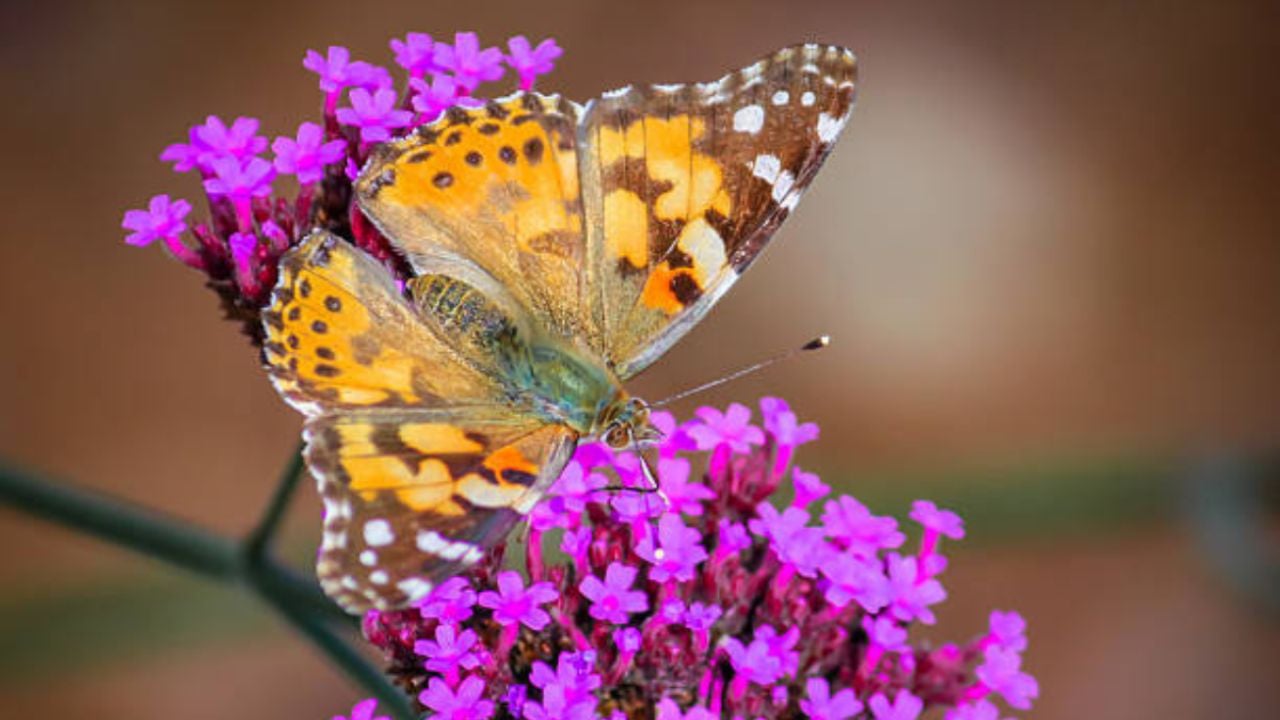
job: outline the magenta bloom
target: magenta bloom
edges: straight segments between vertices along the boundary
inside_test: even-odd
[[[330,46],[325,56],[314,50],[308,50],[303,63],[303,67],[319,75],[320,89],[327,94],[333,95],[348,87],[356,87],[380,84],[380,77],[385,74],[385,70],[378,68],[367,62],[350,60],[350,50],[341,46]]]
[[[473,613],[472,607],[476,604],[477,594],[467,578],[455,576],[434,587],[420,605],[420,612],[423,618],[437,619],[444,623],[460,623],[470,618]]]
[[[917,720],[923,708],[923,701],[906,690],[898,690],[892,704],[883,693],[878,693],[870,698],[868,706],[872,713],[874,720]]]
[[[987,647],[984,661],[975,671],[977,678],[989,689],[1002,696],[1011,707],[1022,710],[1030,709],[1033,699],[1039,696],[1039,687],[1035,678],[1021,670],[1021,657],[1018,652],[997,646]]]
[[[147,210],[130,210],[125,213],[122,223],[122,228],[133,231],[124,239],[127,244],[140,247],[149,245],[157,240],[176,241],[187,228],[184,219],[192,209],[190,203],[181,199],[172,202],[167,194],[160,194],[151,198]]]
[[[794,506],[801,509],[807,508],[812,502],[828,495],[832,488],[823,482],[817,474],[802,471],[797,465],[792,472],[792,477],[795,490]]]
[[[842,689],[833,696],[830,693],[829,684],[825,678],[816,677],[808,680],[806,684],[806,699],[800,701],[800,708],[811,720],[848,720],[862,712],[863,706],[851,688]]]
[[[542,630],[550,621],[550,615],[539,606],[557,599],[558,594],[550,582],[535,583],[526,589],[520,574],[513,571],[500,572],[497,578],[498,592],[486,591],[479,594],[479,605],[494,610],[494,618],[499,624],[507,626],[519,623],[535,631]]]
[[[984,699],[973,703],[959,705],[945,715],[944,720],[1000,720],[1000,714],[998,708],[989,701]]]
[[[204,124],[193,128],[196,139],[209,155],[207,161],[200,164],[209,165],[216,157],[231,157],[243,160],[257,155],[267,148],[267,139],[257,134],[260,123],[257,118],[237,117],[229,128],[219,117],[210,114]]]
[[[725,413],[710,407],[701,407],[697,409],[696,414],[701,422],[688,424],[686,431],[695,442],[699,450],[711,450],[722,443],[728,445],[734,453],[743,454],[749,452],[752,446],[764,444],[764,433],[760,428],[750,424],[751,412],[746,406],[739,403],[732,403]]]
[[[434,718],[441,720],[486,720],[493,716],[495,704],[491,701],[484,699],[485,683],[479,676],[471,676],[462,681],[456,692],[444,681],[438,678],[432,678],[426,689],[419,694],[419,701],[435,712]]]
[[[773,397],[764,397],[759,401],[766,431],[775,437],[779,444],[794,447],[816,440],[819,436],[819,429],[817,423],[809,422],[801,424],[784,399]]]
[[[1005,649],[1020,653],[1026,649],[1028,642],[1025,634],[1026,630],[1026,620],[1016,611],[1007,612],[996,610],[990,613],[989,622],[990,638],[997,644]]]
[[[211,196],[224,196],[233,201],[246,201],[252,197],[265,197],[271,194],[275,171],[271,163],[262,158],[254,157],[245,161],[229,156],[215,158],[211,163],[212,176],[203,183],[205,191]]]
[[[945,600],[946,592],[936,579],[921,580],[917,558],[900,556],[896,553],[891,553],[886,557],[887,572],[890,582],[892,598],[889,609],[893,616],[902,621],[918,620],[926,624],[934,624],[936,619],[929,606]]]
[[[869,615],[863,618],[862,626],[872,644],[885,650],[897,652],[906,650],[908,634],[906,629],[889,617]]]
[[[359,128],[361,140],[365,142],[381,142],[391,139],[392,131],[409,126],[413,118],[413,112],[396,108],[397,94],[392,88],[380,88],[371,92],[363,87],[350,90],[349,97],[351,107],[339,108],[336,112],[337,121],[344,125]]]
[[[669,503],[668,512],[675,514],[681,513],[693,516],[702,515],[704,502],[714,498],[714,493],[706,485],[689,482],[690,472],[690,465],[687,460],[680,458],[659,458],[657,472],[660,482],[660,486]]]
[[[682,712],[678,704],[669,698],[664,697],[656,707],[656,720],[716,720],[720,717],[706,708],[695,705],[686,712]]]
[[[780,513],[771,505],[762,502],[757,508],[758,519],[751,520],[748,526],[753,533],[768,540],[771,548],[784,563],[806,577],[814,577],[819,566],[826,561],[830,551],[824,540],[821,529],[808,526],[809,513],[793,506]]]
[[[822,523],[827,537],[832,538],[837,545],[861,557],[872,557],[882,550],[900,547],[905,540],[905,535],[898,530],[898,523],[894,518],[875,516],[859,501],[847,495],[825,503]]]
[[[323,177],[325,166],[341,161],[345,157],[346,143],[341,140],[324,141],[324,131],[318,124],[305,122],[299,126],[295,139],[287,137],[279,137],[274,140],[271,147],[276,156],[274,162],[275,168],[279,173],[296,175],[300,183],[309,184],[317,182]]]
[[[591,617],[616,624],[626,624],[629,614],[642,612],[648,609],[649,605],[646,594],[642,591],[631,589],[638,573],[637,569],[615,561],[608,566],[604,582],[594,575],[585,577],[578,586],[583,596],[592,602],[589,612]]]
[[[443,673],[448,677],[456,677],[461,669],[471,670],[480,665],[480,657],[476,654],[477,636],[475,632],[468,629],[459,633],[453,625],[441,624],[436,627],[435,640],[420,640],[415,643],[414,651],[427,659],[425,666],[428,670]]]
[[[516,72],[520,79],[521,90],[531,90],[536,79],[540,75],[549,73],[553,68],[554,62],[563,52],[553,39],[546,39],[539,43],[536,48],[531,49],[529,41],[521,34],[511,38],[508,43],[509,53],[506,57],[507,62]]]
[[[349,720],[389,720],[391,719],[386,716],[380,716],[374,717],[377,703],[376,699],[371,698],[357,702],[352,709]],[[348,720],[345,716],[334,716],[332,720]]]
[[[879,563],[845,553],[833,552],[820,567],[821,573],[828,581],[824,594],[827,601],[838,607],[844,607],[855,601],[867,612],[876,613],[889,605],[893,598],[892,588]]]
[[[434,43],[430,35],[423,33],[409,32],[403,40],[393,38],[390,42],[390,46],[395,56],[396,63],[407,71],[411,77],[420,77],[436,69],[434,61]]]
[[[434,61],[437,67],[452,72],[459,86],[464,89],[464,94],[471,94],[482,82],[495,81],[502,77],[504,71],[502,65],[503,56],[500,50],[494,47],[480,49],[478,37],[474,32],[460,32],[455,34],[455,42],[452,46],[442,43],[436,43],[434,51]]]
[[[731,664],[741,679],[761,685],[769,685],[783,677],[793,675],[797,670],[798,654],[793,648],[799,637],[799,629],[794,627],[780,637],[772,626],[764,625],[757,629],[752,642],[745,646],[737,638],[730,638],[724,641],[723,649],[728,656]]]
[[[694,578],[697,565],[707,559],[707,553],[700,543],[702,533],[687,526],[678,514],[665,514],[659,519],[656,543],[652,536],[645,537],[636,546],[636,554],[652,565],[649,571],[649,578],[661,583],[670,580],[686,581]]]
[[[916,500],[913,504],[909,517],[917,522],[927,529],[943,536],[956,540],[964,538],[964,527],[962,519],[955,513],[948,510],[940,509],[933,502],[925,500]]]

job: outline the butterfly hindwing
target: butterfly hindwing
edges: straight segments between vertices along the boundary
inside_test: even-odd
[[[316,571],[327,594],[350,612],[401,607],[421,599],[435,583],[479,560],[523,518],[563,469],[576,445],[577,433],[568,428],[510,414],[499,406],[461,409],[401,411],[381,410],[321,416],[306,424],[307,462],[316,478],[325,509],[324,532]]]
[[[355,186],[361,209],[406,254],[418,270],[459,256],[475,264],[544,325],[563,338],[577,339],[593,335],[595,330],[582,322],[584,239],[576,149],[576,130],[581,108],[559,97],[521,93],[474,108],[456,107],[408,136],[377,147]]]
[[[601,329],[599,351],[623,380],[641,372],[692,327],[758,256],[778,226],[793,209],[829,151],[852,110],[856,69],[851,52],[832,46],[804,45],[787,48],[713,83],[635,86],[608,93],[587,106],[580,131],[579,148],[586,216],[590,314]]]

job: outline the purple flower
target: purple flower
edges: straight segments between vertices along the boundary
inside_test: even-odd
[[[455,42],[453,46],[442,43],[436,43],[434,51],[434,61],[437,67],[453,72],[458,85],[463,88],[466,94],[470,94],[482,83],[499,79],[503,74],[502,62],[503,56],[501,51],[495,47],[480,49],[477,35],[472,32],[460,32],[455,34]]]
[[[205,191],[211,196],[224,196],[235,202],[243,202],[252,197],[265,197],[270,195],[275,174],[272,164],[264,159],[256,157],[243,161],[233,157],[225,156],[214,159],[211,163],[212,176],[203,183]]]
[[[792,472],[793,482],[795,489],[794,506],[802,509],[807,508],[810,503],[829,494],[831,490],[830,486],[822,482],[819,476],[813,473],[802,471],[799,467],[795,467]]]
[[[415,643],[414,649],[415,653],[428,659],[424,666],[429,670],[445,674],[449,677],[456,677],[460,668],[470,670],[480,665],[480,658],[475,651],[477,636],[475,632],[469,629],[459,633],[454,626],[442,623],[436,627],[435,640],[420,640]]]
[[[586,559],[590,546],[593,541],[593,535],[590,527],[585,526],[574,530],[569,530],[565,532],[561,540],[560,549],[567,555],[576,559]]]
[[[615,561],[608,565],[604,582],[594,575],[586,576],[579,585],[580,593],[593,602],[589,611],[592,618],[618,624],[628,623],[629,614],[646,611],[649,607],[647,595],[642,591],[630,589],[637,576],[637,569]]]
[[[274,140],[271,147],[276,156],[274,162],[275,168],[279,173],[296,175],[301,184],[310,184],[319,181],[323,176],[325,166],[340,161],[345,155],[346,143],[340,139],[324,142],[324,130],[316,123],[304,122],[299,126],[295,139],[287,137],[279,137]]]
[[[421,78],[411,78],[409,84],[414,93],[411,106],[420,114],[420,122],[429,122],[438,118],[442,112],[456,105],[464,107],[480,107],[482,102],[466,95],[464,90],[451,75],[435,73],[430,83]]]
[[[816,423],[811,422],[799,424],[796,417],[785,400],[774,397],[765,397],[759,401],[766,431],[775,438],[780,446],[798,446],[816,440],[819,435],[819,429]]]
[[[395,62],[407,71],[412,77],[420,77],[436,68],[433,60],[434,52],[434,43],[429,34],[411,32],[406,35],[405,40],[395,39],[390,40],[390,46],[395,55]]]
[[[757,507],[758,519],[749,520],[749,527],[755,534],[768,540],[771,548],[782,562],[806,577],[814,577],[818,568],[826,559],[828,551],[820,528],[808,527],[809,514],[803,510],[793,507],[788,508],[781,514],[765,501]]]
[[[941,535],[955,540],[962,539],[965,533],[962,519],[955,513],[948,510],[938,508],[935,503],[925,500],[916,500],[913,504],[909,517],[927,529]]]
[[[897,692],[892,705],[883,693],[878,693],[871,697],[868,704],[873,716],[874,720],[917,720],[923,708],[923,701],[903,688]]]
[[[377,703],[376,699],[370,698],[358,702],[353,706],[350,716],[350,720],[391,720],[386,716],[381,716],[374,717]],[[333,720],[348,720],[345,716],[334,716]]]
[[[478,596],[467,578],[455,576],[437,586],[420,602],[419,609],[423,618],[436,619],[443,623],[460,623],[470,618]]]
[[[984,699],[973,703],[963,704],[957,706],[945,715],[944,720],[999,720],[999,709],[989,701]]]
[[[653,411],[650,416],[650,424],[663,435],[659,447],[661,457],[673,457],[678,453],[696,450],[696,443],[687,433],[670,412],[664,411]]]
[[[859,714],[863,708],[862,703],[858,701],[853,690],[849,688],[842,689],[833,696],[830,693],[830,688],[826,679],[819,677],[812,677],[806,683],[806,699],[800,701],[800,708],[808,718],[815,720],[847,720]]]
[[[593,651],[577,653],[562,653],[558,659],[557,668],[554,672],[545,662],[535,661],[530,674],[530,682],[541,689],[542,699],[540,703],[526,703],[524,710],[525,716],[533,720],[596,720],[595,710],[597,703],[594,692],[601,684],[600,676],[592,671],[597,657]]]
[[[147,210],[130,210],[125,213],[121,228],[134,231],[124,239],[127,244],[140,247],[147,246],[157,240],[175,241],[188,229],[183,219],[191,212],[191,204],[183,199],[173,200],[166,193],[151,197]]]
[[[997,610],[991,612],[989,618],[989,637],[997,644],[1005,649],[1020,653],[1026,649],[1028,643],[1025,635],[1026,627],[1026,621],[1020,614],[1015,611],[1006,612]]]
[[[678,704],[672,699],[665,697],[656,706],[656,720],[715,720],[720,716],[701,706],[695,705],[686,712],[682,712]]]
[[[381,76],[385,73],[385,69],[375,67],[369,63],[361,61],[351,62],[349,49],[341,46],[330,46],[325,56],[314,50],[308,50],[302,66],[307,69],[318,74],[320,79],[320,89],[328,95],[334,95],[347,87],[382,83]]]
[[[526,91],[531,90],[538,75],[547,74],[553,69],[554,60],[562,54],[562,50],[553,39],[546,39],[539,43],[536,48],[531,49],[530,44],[524,36],[518,35],[511,38],[508,43],[510,53],[506,58],[508,63],[519,76],[521,89]]]
[[[821,573],[829,582],[824,591],[825,599],[836,607],[845,607],[851,602],[857,602],[866,612],[877,613],[893,600],[891,584],[882,570],[880,562],[836,552],[831,554],[820,567]]]
[[[887,575],[889,579],[892,598],[889,608],[892,615],[903,622],[917,620],[926,624],[934,624],[937,620],[928,606],[940,602],[946,598],[945,590],[936,579],[923,579],[920,574],[917,557],[904,557],[896,553],[891,553],[886,557]]]
[[[1030,709],[1033,699],[1039,696],[1039,687],[1035,678],[1021,670],[1021,656],[1017,651],[996,646],[986,648],[984,662],[975,669],[976,676],[986,687],[1002,696],[1011,707],[1022,710]]]
[[[463,680],[455,692],[445,681],[434,677],[430,679],[427,688],[420,693],[418,698],[421,703],[435,712],[433,717],[442,720],[486,720],[492,716],[494,711],[494,703],[483,698],[486,683],[479,676],[471,676]]]
[[[707,559],[708,555],[700,543],[701,533],[697,530],[686,526],[680,515],[666,514],[659,519],[656,544],[652,535],[641,539],[635,549],[636,554],[653,566],[649,572],[650,579],[661,583],[669,580],[686,581],[693,579],[698,564]]]
[[[875,516],[861,503],[852,497],[845,495],[825,503],[822,523],[827,537],[834,539],[837,545],[863,557],[872,557],[882,550],[900,547],[906,538],[899,530],[895,518]]]
[[[614,631],[613,636],[614,643],[620,652],[629,653],[633,654],[640,650],[642,642],[642,635],[638,629],[631,627],[623,627]]]
[[[520,623],[535,631],[541,631],[550,621],[549,614],[538,606],[557,599],[558,594],[550,582],[538,582],[525,589],[521,575],[514,571],[503,571],[497,575],[498,592],[486,591],[479,594],[479,605],[494,610],[494,619],[500,624],[505,626]]]
[[[886,616],[875,616],[867,615],[862,618],[862,627],[867,634],[871,643],[887,651],[897,652],[906,650],[908,634],[906,629],[901,626],[891,618]]]
[[[799,629],[793,626],[784,636],[779,636],[772,626],[764,625],[757,629],[751,644],[745,645],[735,637],[728,637],[723,642],[723,647],[734,669],[742,680],[765,686],[772,684],[784,676],[794,673],[798,662],[798,654],[792,648],[799,637]]]
[[[704,484],[689,482],[690,466],[689,461],[682,458],[659,458],[657,471],[660,485],[669,503],[668,512],[675,514],[682,513],[699,517],[703,512],[703,501],[715,499],[715,493]]]
[[[725,556],[738,553],[752,546],[753,542],[744,524],[733,522],[727,518],[722,518],[718,524],[718,540],[716,550],[716,556]]]
[[[267,148],[267,138],[256,134],[260,124],[257,118],[237,117],[229,128],[217,116],[209,115],[204,124],[193,128],[194,135],[209,157],[201,165],[209,166],[216,157],[231,157],[243,160],[255,156]]]
[[[701,422],[689,424],[686,431],[702,451],[710,450],[721,444],[727,444],[734,453],[743,454],[748,453],[753,445],[762,445],[764,441],[764,433],[760,428],[750,424],[751,410],[741,403],[734,403],[723,413],[717,409],[705,406],[697,409],[696,413]]]
[[[251,272],[253,259],[258,246],[258,238],[253,233],[236,232],[230,236],[228,243],[233,259],[238,267],[242,268],[247,272]]]
[[[723,614],[723,609],[718,605],[695,602],[689,605],[683,616],[683,621],[687,627],[696,632],[708,632],[714,624]]]
[[[608,479],[599,473],[588,473],[582,464],[572,459],[548,493],[553,497],[561,499],[561,511],[578,515],[584,512],[588,503],[599,502],[603,494],[601,490],[608,485]]]
[[[339,123],[360,128],[361,141],[370,143],[390,140],[391,131],[409,126],[413,118],[413,112],[396,108],[396,92],[390,88],[380,88],[371,92],[363,87],[350,90],[349,97],[351,107],[339,108],[335,114]]]

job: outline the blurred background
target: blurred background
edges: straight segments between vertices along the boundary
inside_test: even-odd
[[[124,496],[230,535],[251,527],[296,439],[300,421],[273,393],[237,328],[224,322],[201,278],[158,251],[125,247],[119,218],[158,191],[198,199],[196,180],[173,175],[156,155],[207,114],[260,116],[266,135],[284,134],[320,112],[314,78],[299,64],[306,49],[346,44],[357,57],[390,65],[387,40],[413,30],[444,37],[472,28],[493,45],[514,34],[556,38],[567,52],[543,86],[583,99],[627,82],[708,80],[785,44],[812,39],[852,46],[860,56],[859,104],[844,139],[765,259],[697,330],[638,383],[640,393],[659,397],[827,331],[834,347],[700,398],[714,404],[780,394],[824,432],[799,461],[882,512],[903,513],[913,497],[931,497],[962,512],[970,529],[944,579],[951,595],[927,635],[941,642],[981,632],[990,608],[1019,609],[1030,621],[1029,667],[1043,687],[1033,718],[1274,718],[1280,678],[1276,511],[1280,415],[1280,85],[1275,80],[1277,7],[1268,2],[733,2],[549,0],[534,2],[7,2],[0,6],[0,128],[7,170],[0,176],[7,221],[0,272],[0,457],[33,470]],[[346,710],[359,691],[253,599],[0,507],[0,690],[8,717],[185,718],[322,718]],[[308,488],[291,513],[286,545],[300,559],[313,553],[319,505]]]

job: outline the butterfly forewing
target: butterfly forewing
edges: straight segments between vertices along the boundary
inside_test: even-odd
[[[591,313],[603,330],[600,351],[623,379],[634,376],[655,360],[696,323],[760,253],[775,230],[795,206],[847,121],[854,99],[855,61],[850,51],[832,46],[806,45],[787,48],[712,84],[635,86],[608,93],[586,107],[579,142],[587,223]]]

